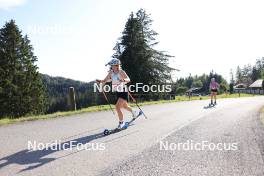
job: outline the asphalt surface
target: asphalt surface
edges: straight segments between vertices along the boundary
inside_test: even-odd
[[[264,97],[250,97],[252,98],[229,99],[218,100],[218,106],[211,108],[205,108],[209,101],[196,101],[147,106],[141,107],[149,119],[139,118],[126,130],[105,137],[102,133],[105,128],[117,126],[117,120],[110,111],[91,113],[48,120],[28,122],[0,127],[0,175],[61,175],[65,176],[80,175],[193,175],[246,175],[264,175],[264,128],[259,119],[259,110],[264,104]],[[52,143],[52,147],[57,146],[56,148],[47,147],[41,150],[28,150],[28,142],[34,143],[39,144],[49,144],[57,141],[60,145]],[[88,150],[76,147],[67,150],[57,147],[62,145],[67,146],[73,141],[81,145],[88,145]],[[200,146],[199,148],[191,148],[191,146]],[[202,149],[200,144],[205,144]]]

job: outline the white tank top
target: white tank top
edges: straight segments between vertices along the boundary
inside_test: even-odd
[[[123,82],[121,82],[121,78],[120,71],[117,73],[112,72],[111,76],[112,86],[113,90],[119,92],[123,92],[124,90],[125,83]]]
[[[117,73],[112,72],[111,77],[112,85],[117,85],[121,83],[121,82],[120,79],[121,81],[121,76],[119,72]]]

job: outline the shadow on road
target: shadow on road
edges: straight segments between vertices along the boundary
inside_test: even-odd
[[[61,147],[59,147],[63,145],[68,146],[73,140],[75,143],[82,144],[86,144],[94,140],[106,137],[101,131],[100,133],[98,133],[70,140],[68,140],[59,144],[46,148],[43,150],[30,150],[26,149],[0,159],[0,168],[13,164],[26,165],[31,165],[26,168],[19,171],[20,172],[21,172],[34,169],[60,158],[66,157],[68,156],[76,153],[82,151],[82,150],[60,157],[56,158],[43,158],[45,157],[56,152],[62,151]],[[105,143],[107,142],[111,142],[111,141],[133,134],[131,133],[120,136],[116,137],[116,138],[105,141]],[[68,139],[70,137],[68,137],[64,139]],[[77,135],[72,135],[75,136]],[[58,147],[53,147],[56,146]]]
[[[207,105],[209,106],[204,106],[204,109],[207,109],[216,108],[216,105]]]

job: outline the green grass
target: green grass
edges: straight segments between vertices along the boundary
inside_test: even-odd
[[[239,94],[230,94],[232,95],[228,94],[222,94],[217,97],[218,98],[239,98]],[[248,97],[261,96],[259,95],[245,94],[240,94],[240,97]]]
[[[108,105],[100,105],[98,106],[93,106],[79,110],[75,111],[60,112],[52,113],[53,114],[39,115],[31,116],[16,118],[6,118],[0,119],[0,125],[10,124],[18,122],[30,121],[37,120],[50,119],[54,118],[61,117],[69,116],[79,114],[90,112],[94,112],[108,110],[110,109]]]
[[[24,117],[14,119],[6,118],[0,119],[0,125],[12,124],[14,123],[28,121],[50,119],[55,118],[68,116],[85,113],[90,112],[94,112],[101,111],[110,110],[110,109],[109,105],[101,105],[97,106],[93,106],[79,110],[75,111],[59,112],[54,113],[45,115],[40,115]],[[174,100],[168,100],[152,101],[139,103],[139,105],[150,105],[157,104],[170,103],[184,101],[190,101],[188,97],[184,96],[176,96]],[[227,94],[222,94],[217,97],[218,98],[237,98],[240,96],[237,94],[231,94],[233,95]],[[203,100],[210,99],[210,97],[209,96],[205,96],[199,97],[196,96],[191,98],[191,102],[193,100]],[[241,94],[240,97],[250,97],[255,95],[247,94]],[[131,106],[136,106],[135,104],[131,104]],[[114,105],[111,106],[114,108]],[[263,111],[264,113],[264,108]]]

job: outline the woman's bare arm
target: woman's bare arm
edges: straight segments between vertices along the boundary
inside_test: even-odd
[[[128,76],[125,71],[121,70],[120,74],[122,78],[122,80],[121,81],[126,83],[130,82],[130,78]]]
[[[107,82],[111,79],[111,72],[110,70],[106,77],[102,80],[97,79],[96,81],[97,83],[101,83],[105,84]]]

